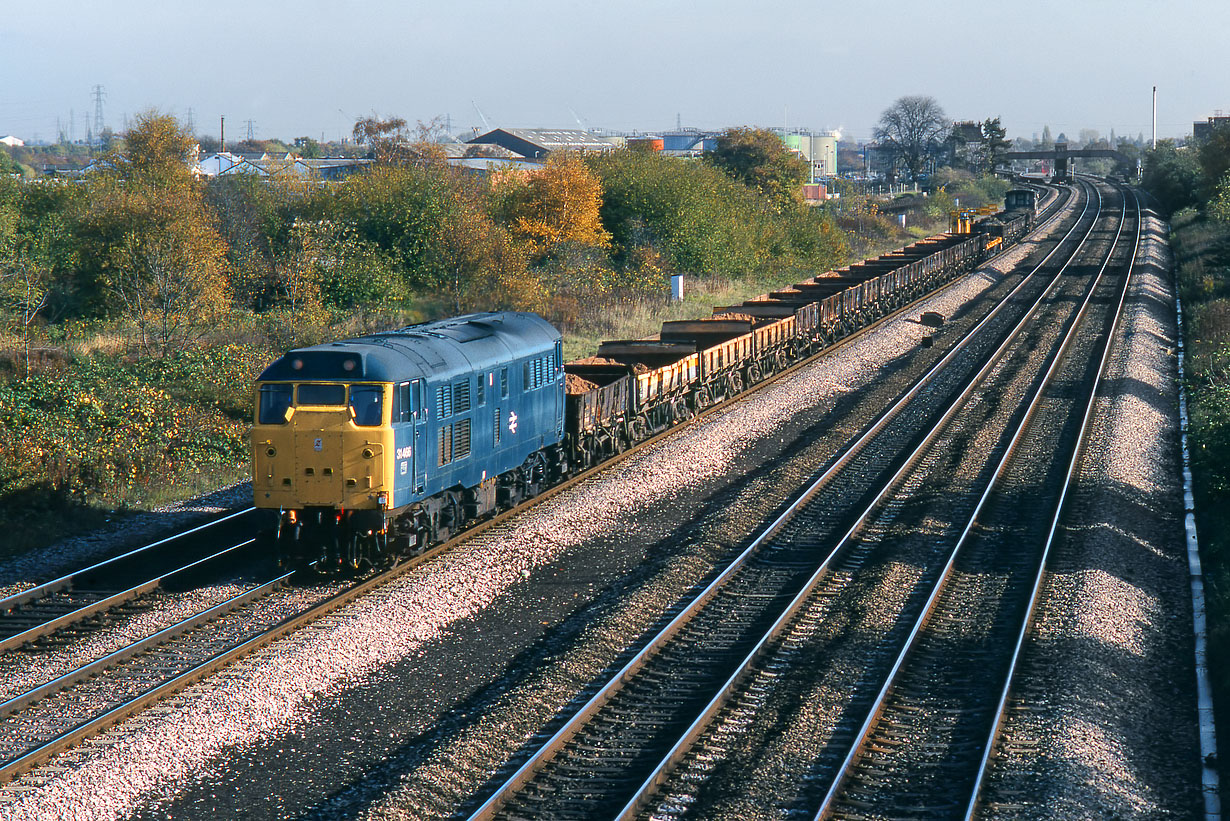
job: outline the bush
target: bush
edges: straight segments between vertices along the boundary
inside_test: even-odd
[[[601,215],[605,228],[613,237],[615,265],[626,266],[643,247],[657,251],[668,269],[696,274],[746,276],[765,266],[805,264],[822,270],[840,262],[847,250],[843,238],[827,215],[799,206],[790,208],[771,201],[707,163],[673,158],[647,152],[621,151],[590,159],[606,193]]]
[[[162,361],[128,364],[112,357],[96,356],[34,379],[0,384],[0,499],[38,485],[79,500],[124,505],[133,501],[146,485],[175,482],[187,474],[210,466],[241,467],[247,460],[246,431],[252,370],[257,366],[237,348],[180,354]]]

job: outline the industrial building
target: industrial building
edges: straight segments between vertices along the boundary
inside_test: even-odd
[[[468,140],[469,144],[490,144],[499,146],[523,158],[535,160],[545,159],[553,151],[576,151],[588,153],[599,153],[613,150],[617,146],[613,140],[596,136],[590,132],[577,129],[542,129],[498,128]]]

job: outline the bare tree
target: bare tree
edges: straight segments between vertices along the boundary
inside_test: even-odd
[[[20,334],[24,350],[24,378],[30,378],[30,359],[31,339],[35,320],[46,304],[48,293],[49,270],[44,264],[24,254],[19,254],[13,258],[0,263],[0,317]]]
[[[943,109],[932,96],[902,96],[883,112],[873,136],[883,150],[888,150],[903,165],[913,181],[917,181],[924,168],[928,156],[936,150],[948,132],[949,124]]]
[[[400,117],[381,119],[377,114],[357,120],[351,133],[356,144],[368,146],[372,160],[384,164],[397,164],[441,161],[445,158],[437,140],[445,134],[441,118],[436,118],[426,123],[419,120],[414,128],[409,127],[406,120]]]
[[[127,235],[115,256],[117,262],[115,291],[137,328],[141,348],[164,357],[203,336],[229,300],[229,292],[223,275],[221,254],[212,248],[198,248],[212,237],[199,238],[195,225],[178,224]]]

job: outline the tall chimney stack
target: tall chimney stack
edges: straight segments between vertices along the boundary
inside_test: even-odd
[[[1156,148],[1157,134],[1157,88],[1155,84],[1153,87],[1153,99],[1152,122],[1152,135],[1151,148],[1155,150]]]

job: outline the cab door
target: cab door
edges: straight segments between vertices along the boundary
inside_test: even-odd
[[[412,416],[414,424],[414,443],[412,459],[412,465],[414,492],[417,495],[424,493],[426,482],[427,458],[427,410],[424,403],[424,385],[422,379],[414,379],[410,386]]]

